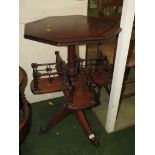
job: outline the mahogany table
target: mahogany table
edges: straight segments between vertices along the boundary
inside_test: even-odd
[[[66,65],[60,56],[58,51],[55,52],[56,58],[56,63],[41,64],[33,63],[32,65],[33,71],[33,75],[34,79],[31,84],[31,89],[34,94],[40,94],[59,91],[64,91],[65,102],[60,110],[51,121],[47,124],[46,128],[41,129],[39,133],[45,133],[52,128],[71,112],[75,115],[77,119],[83,128],[86,135],[90,141],[96,146],[98,146],[99,142],[93,133],[91,129],[85,116],[84,111],[86,108],[90,108],[96,104],[95,95],[95,87],[98,85],[103,85],[107,83],[108,79],[103,68],[96,67],[95,69],[90,68],[83,64],[83,62],[94,61],[92,60],[83,60],[77,57],[75,53],[75,45],[90,44],[97,44],[106,42],[109,39],[118,34],[121,30],[119,26],[115,23],[109,20],[103,20],[98,18],[79,15],[73,15],[69,16],[56,16],[44,18],[39,20],[28,23],[25,26],[25,31],[24,38],[57,46],[68,46],[68,62]],[[41,73],[42,69],[39,70],[38,67],[48,66],[44,70],[48,73]],[[94,60],[103,63],[102,59],[96,59]],[[56,66],[56,70],[52,73],[54,69],[49,66]],[[40,78],[43,76],[50,76],[47,78]]]

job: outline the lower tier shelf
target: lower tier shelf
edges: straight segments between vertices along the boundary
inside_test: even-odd
[[[50,83],[48,78],[45,78],[39,79],[38,84],[38,89],[35,89],[34,86],[34,81],[33,79],[30,85],[31,89],[31,91],[35,94],[39,94],[50,93],[60,91],[62,91],[62,80],[58,77],[53,77],[51,82]]]
[[[79,110],[88,108],[92,107],[96,105],[95,98],[94,99],[95,95],[94,89],[93,91],[86,83],[84,83],[81,77],[79,77],[77,81],[75,81],[72,83],[73,87],[73,92],[71,97],[64,91],[64,95],[68,108],[72,110]],[[71,99],[71,102],[70,100]]]
[[[101,71],[103,72],[91,72],[90,75],[93,81],[96,85],[101,86],[109,84],[111,81],[111,79],[109,73],[105,71]]]

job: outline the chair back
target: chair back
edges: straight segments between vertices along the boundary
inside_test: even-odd
[[[105,0],[98,0],[98,6],[97,4],[98,13],[98,17],[103,18],[108,18],[116,22],[120,22],[122,8],[123,4],[123,0],[107,0],[105,3]]]

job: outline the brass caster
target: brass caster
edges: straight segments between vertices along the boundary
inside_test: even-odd
[[[91,134],[90,136],[89,134],[89,139],[92,144],[96,147],[98,147],[100,143],[99,143],[98,139],[93,135],[95,134]]]

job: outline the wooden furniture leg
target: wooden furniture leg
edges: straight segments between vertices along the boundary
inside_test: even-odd
[[[51,120],[47,125],[46,128],[41,128],[39,132],[39,134],[45,134],[46,133],[56,125],[63,119],[68,115],[69,111],[69,109],[65,106],[63,106],[58,112]]]
[[[90,128],[90,127],[83,111],[81,110],[77,110],[79,111],[75,111],[74,113],[76,117],[83,129],[86,135],[90,141],[94,146],[98,146],[99,145],[99,141],[98,141]]]

